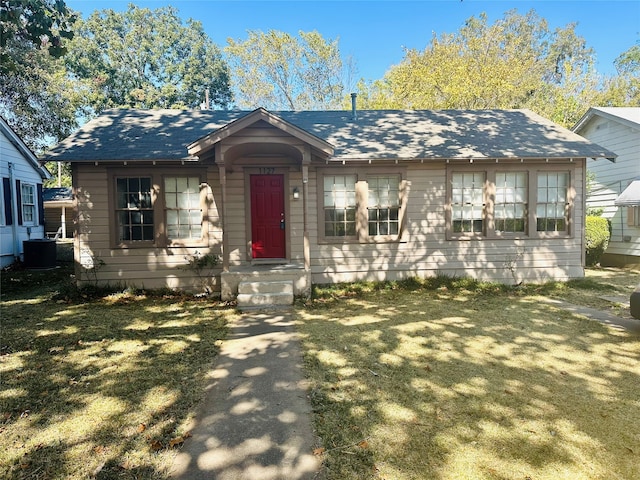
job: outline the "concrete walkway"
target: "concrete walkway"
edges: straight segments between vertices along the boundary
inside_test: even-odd
[[[321,466],[319,457],[313,456],[313,448],[318,444],[311,425],[311,412],[301,365],[299,342],[293,329],[292,312],[245,314],[230,326],[230,334],[217,357],[205,400],[197,416],[191,434],[173,463],[172,478],[195,480],[205,479],[228,480],[307,480],[318,478]]]
[[[640,335],[640,320],[622,318],[602,310],[573,304],[565,301],[555,299],[547,298],[544,302],[558,307],[576,314],[581,315],[607,325],[613,328],[622,329],[627,331],[635,335]]]

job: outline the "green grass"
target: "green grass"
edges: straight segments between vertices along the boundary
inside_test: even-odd
[[[204,390],[205,376],[226,333],[226,321],[234,313],[211,300],[173,295],[155,295],[136,292],[108,294],[95,291],[70,296],[69,269],[63,268],[49,272],[2,272],[2,322],[0,336],[0,479],[150,479],[165,478],[175,452],[169,445],[171,441],[184,434]]]
[[[590,270],[585,281],[514,288],[446,278],[390,284],[343,285],[316,289],[316,300],[298,311],[305,352],[305,367],[310,378],[315,427],[324,444],[324,459],[327,479],[626,479],[640,477],[640,339],[540,302],[541,295],[589,301],[608,309],[608,304],[594,299],[600,295],[629,295],[638,281],[638,273],[613,270]]]

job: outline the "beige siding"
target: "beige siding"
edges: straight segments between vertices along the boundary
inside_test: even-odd
[[[398,279],[414,276],[432,276],[439,273],[512,283],[545,281],[551,279],[563,280],[583,276],[582,252],[583,208],[583,161],[576,161],[561,164],[571,172],[576,191],[573,214],[573,232],[572,236],[541,239],[533,236],[514,239],[489,238],[468,240],[448,240],[445,215],[447,166],[445,162],[434,164],[409,163],[402,165],[408,193],[403,231],[400,241],[384,243],[319,243],[318,202],[322,201],[322,192],[318,192],[318,179],[323,169],[309,168],[308,191],[308,223],[312,280],[315,284],[341,281]],[[76,168],[75,179],[80,225],[76,241],[76,258],[82,266],[90,267],[93,260],[105,262],[94,272],[78,269],[80,282],[156,288],[160,287],[198,289],[207,281],[210,287],[219,288],[219,269],[211,273],[213,277],[201,278],[186,267],[189,257],[197,253],[221,253],[222,225],[218,210],[223,195],[217,166],[211,166],[206,173],[212,196],[209,212],[209,248],[121,248],[113,245],[110,229],[113,214],[109,210],[108,171],[104,166],[82,165]],[[238,166],[226,177],[227,213],[226,226],[229,244],[231,266],[244,265],[250,261],[248,239],[250,234],[247,183],[253,167]],[[300,166],[277,167],[285,176],[285,185],[289,260],[293,263],[303,263],[303,199],[292,199],[292,189],[297,186],[302,196],[303,188]],[[527,168],[534,172],[544,168],[541,163],[531,163]],[[396,172],[398,168],[389,165],[389,172]]]
[[[210,205],[208,213],[209,221],[209,247],[122,248],[113,245],[113,238],[110,230],[113,212],[109,212],[109,179],[106,167],[91,165],[78,165],[74,173],[75,194],[78,202],[78,230],[75,242],[76,274],[80,284],[98,283],[103,285],[132,286],[147,288],[182,288],[194,290],[200,290],[206,285],[215,289],[220,287],[217,277],[220,269],[210,272],[202,272],[202,278],[187,266],[190,259],[195,255],[208,253],[221,254],[221,229],[217,206],[220,193],[219,178],[216,169],[208,169],[207,178],[212,191],[213,201]],[[122,173],[126,173],[124,166]]]
[[[407,175],[409,186],[405,230],[401,243],[367,244],[359,243],[318,245],[318,221],[312,233],[312,247],[311,251],[312,279],[313,283],[328,283],[340,281],[397,279],[413,276],[430,276],[440,273],[451,275],[465,275],[484,280],[492,280],[510,283],[523,281],[538,282],[554,279],[561,280],[583,276],[582,251],[582,190],[581,185],[583,170],[578,161],[565,165],[571,170],[576,188],[573,216],[574,225],[572,237],[566,238],[527,238],[517,239],[447,240],[445,216],[446,193],[445,189],[446,167],[443,161],[439,166],[414,164],[408,168]],[[541,168],[539,164],[531,167],[532,172]],[[314,200],[319,196],[311,195]]]

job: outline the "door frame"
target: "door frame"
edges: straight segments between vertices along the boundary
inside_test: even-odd
[[[289,261],[290,257],[290,246],[291,242],[290,229],[290,206],[289,183],[289,167],[274,167],[266,166],[264,167],[245,167],[244,169],[245,229],[245,257],[246,261],[254,263],[268,263],[270,262],[279,263],[283,260]],[[252,257],[252,222],[251,199],[251,175],[283,175],[283,193],[285,220],[285,257],[281,259],[272,258],[258,259]]]

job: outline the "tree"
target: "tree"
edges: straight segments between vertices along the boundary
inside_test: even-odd
[[[575,95],[581,80],[593,72],[593,51],[587,47],[585,41],[575,34],[575,24],[550,32],[545,21],[532,10],[523,16],[513,9],[491,25],[485,14],[469,18],[457,33],[434,35],[429,44],[423,51],[408,48],[402,61],[388,71],[382,80],[360,86],[365,88],[364,100],[377,108],[408,108],[423,109],[455,108],[468,109],[499,108],[519,108],[528,107],[538,111],[548,101],[557,107],[555,100]],[[570,111],[551,111],[552,118],[568,125],[575,117],[575,110],[583,107],[559,103]],[[590,81],[585,83],[590,87],[594,84]]]
[[[220,50],[205,33],[200,22],[189,20],[184,24],[173,7],[166,7],[153,10],[139,8],[131,4],[126,12],[119,13],[112,10],[95,11],[86,21],[79,23],[75,37],[65,58],[68,70],[73,77],[88,82],[89,101],[95,113],[114,107],[153,108],[194,108],[203,103],[207,89],[213,106],[226,107],[231,100],[228,71]]]
[[[271,30],[265,33],[261,31],[248,31],[248,38],[244,41],[229,39],[225,51],[232,69],[233,82],[237,92],[237,103],[244,108],[255,108],[260,106],[270,109],[287,109],[291,110],[340,108],[343,91],[343,63],[339,52],[338,39],[326,40],[317,31],[307,32],[300,31],[297,38],[285,32]]]
[[[10,125],[33,150],[39,151],[46,145],[67,135],[76,125],[76,112],[79,106],[81,89],[66,78],[64,66],[60,58],[66,51],[67,40],[73,37],[72,27],[76,17],[61,0],[0,0],[1,10],[0,61],[0,113]]]
[[[640,43],[637,43],[631,47],[616,58],[614,62],[618,75],[607,80],[604,97],[601,105],[618,106],[640,106]]]
[[[68,9],[63,0],[0,0],[0,74],[4,75],[19,70],[24,59],[23,54],[25,49],[30,50],[45,49],[51,57],[58,58],[66,52],[63,39],[71,39],[73,35],[72,27],[78,16]]]

